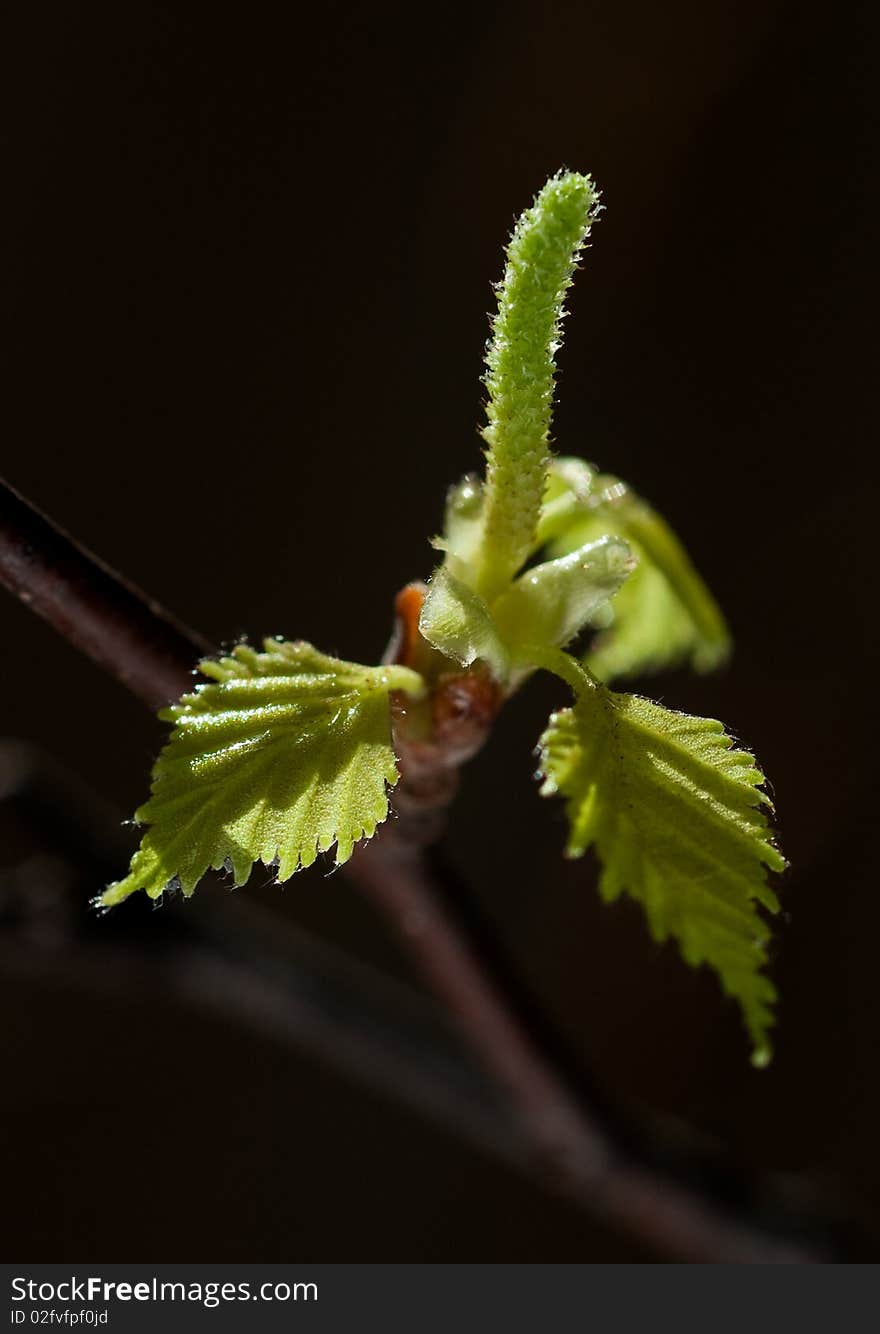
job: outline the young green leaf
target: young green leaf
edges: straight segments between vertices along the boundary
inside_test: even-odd
[[[597,193],[589,177],[563,172],[549,180],[517,224],[507,251],[507,265],[498,292],[498,308],[487,353],[488,424],[483,433],[489,447],[481,544],[475,561],[476,588],[489,603],[516,573],[532,549],[546,481],[556,353],[559,345],[564,296],[597,210]]]
[[[448,491],[445,510],[444,531],[442,537],[432,539],[433,548],[445,552],[444,566],[454,575],[467,583],[480,545],[483,522],[483,485],[480,479],[470,473]]]
[[[610,626],[599,636],[584,660],[590,671],[605,681],[651,672],[685,663],[703,673],[719,666],[730,653],[730,637],[722,614],[681,543],[660,515],[616,479],[594,477],[589,494],[557,491],[546,506],[541,526],[553,553],[566,553],[604,534],[615,533],[631,544],[638,566],[614,602]]]
[[[570,829],[568,856],[579,856],[594,844],[602,866],[600,892],[609,901],[626,891],[643,904],[654,939],[677,938],[685,961],[694,966],[704,962],[716,970],[726,993],[738,1001],[753,1044],[753,1062],[762,1066],[771,1058],[768,1037],[776,989],[761,972],[769,931],[754,904],[776,912],[779,903],[766,882],[765,867],[779,872],[786,864],[771,839],[766,813],[771,803],[759,786],[765,781],[751,754],[735,748],[719,722],[676,713],[634,695],[616,694],[596,683],[584,689],[575,706],[554,715],[540,742],[543,795],[559,793],[566,798]]]
[[[509,671],[509,657],[488,607],[478,595],[444,566],[435,572],[428,587],[419,620],[420,633],[431,645],[464,668],[479,660],[485,661],[497,682],[506,683]]]
[[[693,620],[676,594],[674,586],[662,571],[640,551],[640,558],[633,576],[612,604],[610,620],[596,637],[584,659],[586,665],[600,679],[607,682],[657,672],[687,663],[699,670],[707,670],[720,660],[721,654],[713,656],[710,644],[702,640]]]
[[[277,879],[282,882],[336,844],[336,864],[346,862],[358,840],[371,836],[388,811],[387,791],[399,777],[391,744],[389,690],[421,691],[421,677],[404,667],[364,667],[325,656],[307,644],[266,640],[263,653],[239,644],[229,657],[201,662],[201,673],[212,678],[160,715],[176,725],[155,766],[151,796],[135,817],[148,827],[125,879],[108,887],[97,903],[109,908],[140,888],[155,899],[173,884],[189,896],[208,868],[230,868],[237,886],[246,882],[255,861],[277,865]]]
[[[531,643],[564,647],[614,597],[634,568],[635,562],[627,543],[614,536],[603,536],[558,559],[546,562],[526,571],[493,604],[492,615],[503,639],[513,654]]]
[[[571,456],[554,456],[549,463],[547,481],[535,539],[535,551],[545,547],[556,539],[564,536],[573,523],[587,513],[593,501],[593,486],[597,476],[596,470],[581,459]]]
[[[434,647],[466,668],[479,659],[488,665],[496,682],[508,684],[511,655],[519,660],[520,672],[514,685],[528,669],[521,650],[535,643],[547,646],[565,645],[591,621],[618,591],[636,564],[626,542],[608,535],[564,557],[537,566],[524,573],[490,606],[445,564],[433,575],[422,609],[419,626],[422,636]]]

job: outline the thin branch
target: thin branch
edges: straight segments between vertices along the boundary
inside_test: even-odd
[[[392,826],[348,863],[348,874],[387,919],[430,988],[451,1013],[476,1056],[506,1091],[531,1144],[544,1183],[671,1259],[694,1262],[757,1263],[803,1263],[819,1258],[802,1248],[769,1235],[727,1214],[723,1209],[650,1167],[624,1158],[605,1133],[601,1123],[567,1088],[565,1081],[526,1032],[487,963],[444,907],[420,850],[411,839],[396,837]],[[206,647],[7,488],[0,517],[0,575],[7,586],[70,640],[151,705],[166,703],[188,688],[193,663]]]
[[[118,920],[83,914],[83,885],[93,888],[116,875],[132,853],[130,831],[123,828],[122,813],[44,751],[30,742],[0,738],[0,816],[12,817],[16,840],[26,839],[21,860],[0,868],[0,972],[41,980],[62,993],[71,986],[143,997],[161,987],[192,1003],[266,1031],[348,1079],[356,1079],[390,1102],[416,1111],[507,1166],[521,1169],[525,1160],[523,1131],[501,1102],[497,1085],[471,1061],[430,997],[276,915],[249,894],[198,895],[157,919],[144,902]]]
[[[208,642],[184,627],[139,589],[122,578],[43,515],[8,484],[0,480],[0,579],[7,589],[152,708],[157,709],[179,698],[191,683],[191,672],[198,658],[214,650]]]
[[[408,841],[395,840],[392,827],[348,863],[348,873],[364,894],[387,919],[430,988],[449,1010],[478,1059],[508,1093],[514,1111],[532,1141],[534,1158],[545,1184],[671,1260],[704,1263],[810,1263],[820,1258],[799,1246],[770,1236],[735,1218],[664,1173],[635,1161],[627,1161],[583,1102],[571,1094],[558,1073],[532,1041],[488,969],[445,906],[441,887],[434,884],[424,855]]]

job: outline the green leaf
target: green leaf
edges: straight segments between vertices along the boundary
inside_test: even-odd
[[[605,681],[656,671],[685,663],[702,673],[718,667],[730,654],[730,637],[721,611],[678,539],[660,515],[615,478],[594,477],[589,495],[556,494],[545,507],[544,534],[553,537],[550,550],[562,554],[610,532],[630,542],[638,566],[614,602],[610,625],[596,640],[584,661],[590,671]]]
[[[138,822],[149,826],[125,879],[108,887],[97,903],[109,908],[140,888],[155,899],[173,884],[189,896],[208,868],[231,870],[236,886],[246,883],[255,860],[277,865],[277,879],[282,882],[336,844],[336,864],[346,862],[358,840],[371,836],[388,811],[387,790],[399,777],[391,744],[389,690],[420,691],[421,677],[404,667],[369,668],[327,657],[305,643],[267,640],[262,654],[242,643],[229,656],[200,663],[202,674],[214,678],[159,715],[176,725],[154,768],[151,799],[135,814]]]
[[[582,460],[572,456],[554,456],[549,463],[547,481],[535,541],[535,550],[539,549],[564,536],[573,523],[588,513],[593,500],[593,484],[597,475],[595,469]],[[571,550],[570,544],[564,550]]]
[[[466,668],[479,659],[487,664],[498,683],[508,684],[512,657],[516,658],[520,670],[514,685],[530,670],[526,651],[530,645],[555,646],[570,642],[620,588],[635,564],[627,544],[616,537],[603,537],[571,554],[529,569],[490,606],[447,566],[436,571],[428,588],[419,622],[420,633],[433,647]]]
[[[769,929],[754,905],[776,912],[779,903],[766,882],[765,868],[781,872],[786,863],[773,843],[767,820],[770,801],[760,787],[764,779],[751,754],[735,748],[720,722],[679,714],[634,695],[616,694],[596,683],[584,690],[575,707],[554,714],[540,742],[543,795],[559,793],[566,798],[570,830],[567,854],[578,857],[594,844],[602,866],[599,891],[609,901],[626,891],[643,905],[654,939],[676,938],[687,963],[714,967],[726,993],[738,1001],[753,1044],[753,1062],[762,1066],[771,1058],[768,1038],[776,989],[760,971],[765,961]]]
[[[597,193],[589,177],[563,172],[549,180],[517,224],[508,248],[506,269],[498,291],[498,307],[487,352],[487,426],[483,433],[488,446],[484,512],[480,547],[476,560],[476,588],[489,603],[516,573],[533,547],[546,482],[556,354],[560,343],[563,302],[576,263],[597,212]]]
[[[511,652],[517,655],[521,647],[532,643],[561,646],[572,640],[617,592],[634,569],[635,563],[627,543],[613,536],[603,536],[558,559],[541,564],[527,571],[493,604],[492,615],[504,640]]]
[[[486,662],[497,682],[506,683],[509,671],[508,653],[499,635],[491,614],[484,601],[447,568],[443,567],[436,571],[428,587],[420,616],[419,627],[422,636],[439,651],[466,668],[479,659]]]
[[[632,579],[632,586],[624,588],[612,607],[609,623],[596,638],[584,660],[594,674],[605,682],[660,671],[685,662],[709,664],[701,654],[701,645],[692,620],[687,613],[666,576],[646,559],[643,554]]]
[[[470,473],[448,491],[446,504],[443,536],[432,541],[434,548],[445,553],[445,567],[457,577],[467,582],[481,542],[483,518],[483,485],[480,479]]]

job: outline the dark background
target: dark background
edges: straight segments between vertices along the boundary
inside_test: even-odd
[[[359,5],[328,0],[306,15],[287,7],[41,6],[7,32],[5,47],[3,456],[9,479],[88,545],[213,640],[280,632],[366,662],[382,654],[394,590],[429,571],[446,486],[479,461],[480,361],[503,239],[544,178],[562,164],[595,174],[607,205],[571,301],[555,441],[632,481],[676,526],[729,616],[738,646],[731,668],[715,679],[665,678],[644,688],[669,704],[721,717],[754,748],[773,781],[789,871],[773,969],[782,993],[776,1062],[766,1074],[751,1071],[736,1014],[712,981],[651,944],[634,905],[600,906],[591,863],[562,862],[563,817],[534,793],[532,748],[556,689],[535,684],[467,773],[445,848],[573,1053],[604,1093],[644,1125],[687,1126],[743,1172],[782,1180],[795,1213],[845,1220],[871,1255],[880,1199],[875,805],[875,283],[877,8],[868,4],[809,9],[768,0],[656,4]],[[85,967],[72,979],[62,966],[94,889],[83,861],[63,949],[11,910],[2,985],[4,1246],[35,1260],[195,1259],[622,1260],[635,1250],[470,1147],[285,1044],[163,992],[161,970],[125,995]],[[2,731],[33,742],[67,770],[78,800],[97,794],[113,827],[143,799],[162,725],[10,598],[3,603]],[[409,976],[385,930],[342,878],[312,870],[281,893],[256,882],[242,894],[392,975]],[[6,905],[26,866],[36,896],[52,834],[15,810],[3,816]],[[142,944],[188,910],[180,903],[154,914],[126,907]]]

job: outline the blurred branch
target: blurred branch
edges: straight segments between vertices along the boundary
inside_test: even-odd
[[[476,1056],[506,1092],[531,1142],[531,1163],[546,1185],[670,1260],[706,1263],[810,1263],[820,1258],[802,1247],[769,1235],[729,1215],[710,1198],[622,1152],[600,1114],[586,1107],[535,1043],[519,1016],[516,1002],[499,983],[497,972],[474,947],[444,903],[443,885],[437,884],[423,851],[395,840],[391,828],[378,840],[362,849],[345,868],[364,894],[386,917],[426,982],[451,1013]]]
[[[4,973],[36,980],[63,993],[73,989],[145,1000],[159,992],[286,1042],[307,1057],[371,1088],[389,1101],[411,1109],[510,1166],[524,1163],[524,1135],[501,1103],[495,1085],[463,1057],[456,1038],[426,997],[274,914],[249,895],[206,894],[157,915],[148,904],[135,901],[111,917],[83,913],[83,894],[111,877],[131,854],[131,840],[118,811],[41,749],[25,741],[0,739],[0,828],[26,850],[12,866],[0,865],[0,962]]]
[[[390,827],[372,844],[359,850],[346,869],[351,879],[388,920],[427,984],[454,1018],[476,1056],[506,1092],[529,1145],[525,1166],[540,1173],[544,1183],[668,1258],[688,1262],[804,1263],[818,1258],[731,1215],[716,1204],[661,1172],[625,1156],[532,1038],[490,965],[443,904],[442,887],[435,884],[423,851]],[[0,512],[0,577],[12,592],[152,707],[168,703],[188,689],[195,660],[211,648],[171,619],[164,611],[77,544],[4,484]]]

